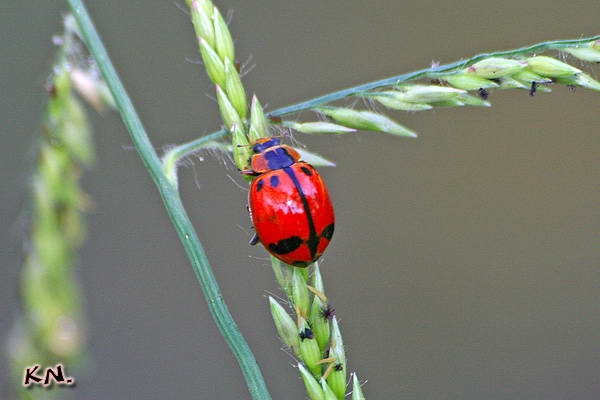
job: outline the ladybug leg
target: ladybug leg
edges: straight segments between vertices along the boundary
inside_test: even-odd
[[[259,173],[258,173],[251,169],[248,169],[244,170],[240,170],[240,172],[242,175],[251,176],[257,176],[261,174]]]
[[[258,235],[255,232],[249,242],[249,244],[253,246],[257,244],[259,241]],[[248,204],[247,203],[246,208],[250,216],[251,221],[252,219],[252,215],[251,210]],[[252,226],[251,229],[254,229],[254,226]]]

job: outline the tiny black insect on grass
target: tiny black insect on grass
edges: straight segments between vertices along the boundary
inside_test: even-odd
[[[314,338],[314,334],[312,330],[309,328],[305,328],[304,330],[300,331],[299,336],[301,340],[309,339],[313,339]]]

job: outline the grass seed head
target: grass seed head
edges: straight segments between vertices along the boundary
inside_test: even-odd
[[[321,377],[321,366],[319,362],[321,359],[321,352],[313,333],[307,322],[304,318],[300,317],[299,319],[298,336],[300,340],[298,354],[315,377]]]
[[[245,120],[247,116],[247,102],[245,90],[238,72],[234,65],[233,65],[229,59],[225,59],[224,65],[225,75],[225,84],[224,89],[231,103],[237,112],[239,117],[243,120]]]
[[[329,319],[323,317],[323,310],[328,308],[328,306],[324,305],[320,298],[314,295],[313,302],[311,307],[310,320],[311,326],[318,344],[321,351],[324,351],[329,343],[330,335],[330,324]]]
[[[521,81],[508,76],[507,76],[500,78],[500,88],[503,89],[528,89],[530,88],[530,84]]]
[[[323,400],[325,399],[323,391],[321,386],[317,380],[313,376],[306,368],[302,363],[298,363],[298,368],[306,389],[308,395],[311,400]]]
[[[204,65],[208,75],[212,82],[217,85],[223,86],[225,82],[225,68],[223,62],[219,56],[205,39],[199,37],[199,48]]]
[[[291,317],[281,305],[273,298],[269,295],[270,308],[272,317],[279,336],[285,345],[289,347],[296,355],[298,352],[300,339],[298,333],[298,329],[295,323]]]
[[[585,88],[597,91],[600,91],[600,82],[594,79],[590,76],[582,72],[572,76],[563,77],[561,78],[557,78],[557,82],[568,85],[584,87]]]
[[[226,129],[230,130],[235,125],[239,129],[243,131],[244,124],[237,111],[231,102],[227,95],[219,85],[216,85],[216,93],[217,101],[222,118]]]
[[[300,315],[305,318],[308,318],[309,314],[310,302],[310,298],[305,277],[302,270],[298,268],[294,268],[292,273],[291,292],[291,299],[294,305],[297,309]]]
[[[337,362],[345,368],[346,366],[346,359],[343,341],[337,320],[335,316],[332,319],[331,344],[329,352],[329,356],[336,358]]]
[[[587,46],[568,48],[564,50],[564,51],[579,59],[583,61],[590,62],[600,62],[600,49],[593,48],[591,44]]]
[[[581,73],[581,70],[554,58],[546,56],[535,56],[527,59],[529,69],[533,72],[545,77],[555,78],[566,77]]]
[[[222,60],[228,60],[232,62],[235,60],[235,50],[233,41],[231,34],[227,25],[217,7],[214,7],[212,15],[215,35],[215,45],[216,51]]]
[[[315,110],[327,116],[340,124],[351,128],[363,130],[377,131],[405,137],[415,137],[418,135],[384,115],[369,111],[359,111],[348,108],[328,107],[317,107]]]
[[[533,82],[540,83],[551,83],[552,79],[540,75],[533,72],[527,68],[526,68],[513,75],[512,77],[517,80],[530,84]]]
[[[410,112],[421,111],[429,110],[433,108],[431,105],[422,103],[413,102],[409,102],[399,99],[397,95],[399,92],[391,91],[387,91],[385,92],[377,92],[373,95],[369,94],[367,96],[374,99],[386,107],[391,109]]]
[[[233,156],[234,162],[237,168],[241,171],[246,171],[251,168],[250,159],[252,154],[248,139],[239,126],[234,124],[230,129],[232,137],[232,142]]]
[[[355,372],[352,375],[352,395],[351,400],[365,400],[364,393],[363,395],[362,388]]]
[[[328,384],[328,383],[325,379],[321,378],[320,381],[322,390],[323,390],[325,400],[338,400],[339,398],[336,394]],[[343,397],[344,396],[340,397],[343,398]]]
[[[527,63],[522,61],[498,57],[490,57],[475,63],[467,68],[466,72],[482,78],[493,79],[512,75],[527,66]]]
[[[249,137],[251,141],[255,141],[260,138],[269,137],[268,123],[264,113],[263,107],[256,96],[253,96],[251,104],[250,120]]]
[[[457,97],[460,93],[466,93],[465,90],[449,87],[433,85],[404,85],[398,87],[398,100],[413,103],[430,103],[447,101]]]
[[[345,394],[346,382],[346,372],[341,364],[337,363],[332,364],[332,369],[330,373],[327,377],[327,381],[329,386],[338,398],[343,398]]]
[[[215,36],[214,27],[212,22],[211,15],[207,14],[206,8],[202,3],[206,4],[208,2],[196,1],[192,1],[190,9],[192,22],[194,26],[197,35],[205,40],[210,47],[215,47]]]
[[[481,88],[486,89],[499,87],[497,83],[491,80],[479,77],[472,74],[464,73],[457,73],[459,74],[448,75],[440,78],[445,81],[452,86],[456,88],[470,91],[473,90],[477,90]]]
[[[344,126],[328,122],[322,121],[316,122],[308,122],[304,123],[292,122],[290,125],[291,128],[299,132],[307,134],[341,134],[353,132],[356,132],[356,129],[351,128]]]

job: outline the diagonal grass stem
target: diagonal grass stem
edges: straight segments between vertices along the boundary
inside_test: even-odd
[[[206,299],[210,311],[222,335],[237,359],[253,399],[270,400],[271,398],[258,365],[248,345],[232,317],[226,305],[205,253],[192,224],[184,208],[176,186],[164,173],[161,161],[151,143],[139,117],[112,64],[101,40],[85,7],[81,0],[67,0],[77,21],[89,51],[93,55],[112,94],[135,147],[138,153],[160,193],[167,212],[185,250]]]

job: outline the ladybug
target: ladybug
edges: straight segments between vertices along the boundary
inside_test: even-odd
[[[322,178],[313,166],[300,160],[300,154],[290,146],[282,145],[279,139],[271,137],[259,139],[252,143],[253,154],[250,161],[250,170],[243,172],[257,177],[251,183],[249,194],[249,212],[256,234],[250,244],[261,242],[267,251],[284,263],[298,267],[306,267],[317,260],[323,253],[331,240],[334,230],[334,212],[327,188]]]

